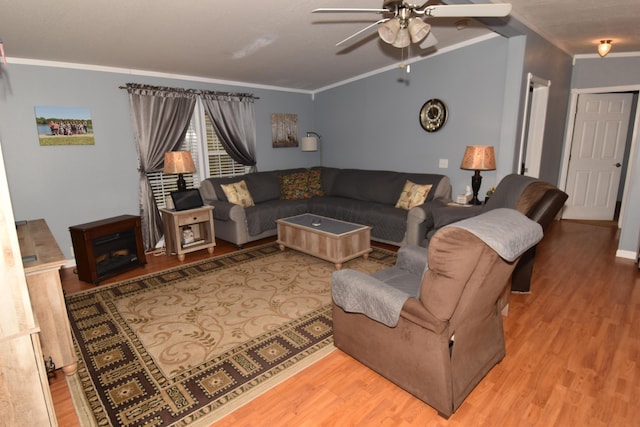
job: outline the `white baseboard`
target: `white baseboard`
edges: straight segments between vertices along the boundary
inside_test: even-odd
[[[616,257],[624,258],[627,259],[636,260],[636,252],[632,251],[624,250],[617,250],[616,253]]]

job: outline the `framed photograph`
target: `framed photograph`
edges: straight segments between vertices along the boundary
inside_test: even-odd
[[[89,108],[59,107],[41,107],[35,106],[36,123],[40,146],[73,145],[95,145],[93,131],[92,121]]]
[[[297,122],[298,118],[296,114],[288,114],[274,113],[272,116],[272,148],[289,147],[298,147],[298,129]]]

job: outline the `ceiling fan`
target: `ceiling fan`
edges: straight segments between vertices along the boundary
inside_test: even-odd
[[[511,3],[485,4],[447,5],[425,3],[421,5],[412,4],[404,0],[383,0],[382,8],[316,8],[311,13],[356,12],[382,14],[382,18],[362,29],[336,44],[336,46],[340,46],[378,26],[378,34],[383,41],[397,48],[406,48],[412,43],[420,43],[419,47],[423,49],[434,45],[438,42],[435,37],[430,31],[431,26],[423,20],[433,17],[505,17],[511,12]]]

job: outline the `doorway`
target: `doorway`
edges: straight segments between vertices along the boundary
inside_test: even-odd
[[[640,125],[640,112],[638,108],[638,96],[640,87],[636,85],[605,88],[579,89],[572,90],[566,136],[564,146],[563,156],[559,187],[569,193],[570,198],[567,203],[571,202],[573,187],[569,187],[569,172],[574,141],[578,139],[575,134],[578,130],[577,122],[578,102],[580,97],[598,95],[615,95],[626,94],[632,97],[631,107],[629,111],[631,116],[627,128],[627,137],[621,168],[616,167],[617,160],[611,165],[620,171],[620,175],[616,200],[613,204],[613,214],[609,215],[612,206],[607,206],[607,214],[605,220],[610,220],[616,218],[619,228],[623,224],[625,212],[625,202],[628,197],[628,184],[634,172],[631,167],[627,167],[629,159],[634,158],[637,148],[637,137]],[[562,218],[569,218],[565,213],[567,206],[566,204],[562,214]],[[616,210],[617,206],[622,206],[618,218]],[[601,202],[604,190],[598,196]],[[609,191],[609,195],[614,192]],[[588,194],[587,190],[584,194]]]
[[[619,191],[623,168],[625,162],[631,115],[634,105],[634,97],[632,93],[604,93],[600,94],[582,94],[578,96],[567,176],[566,191],[569,195],[562,217],[568,219],[613,220],[615,215],[619,198]]]
[[[519,170],[519,174],[537,178],[539,177],[542,158],[542,154],[549,93],[550,81],[533,75],[529,72],[528,77],[528,89],[525,98],[524,121],[522,130],[518,166]]]

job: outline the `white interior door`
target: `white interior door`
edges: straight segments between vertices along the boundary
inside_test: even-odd
[[[562,217],[566,219],[579,219],[610,220],[614,218],[614,214],[629,124],[633,95],[629,93],[611,93],[607,94],[584,94],[579,96],[573,134],[567,179],[566,191],[569,196]]]

